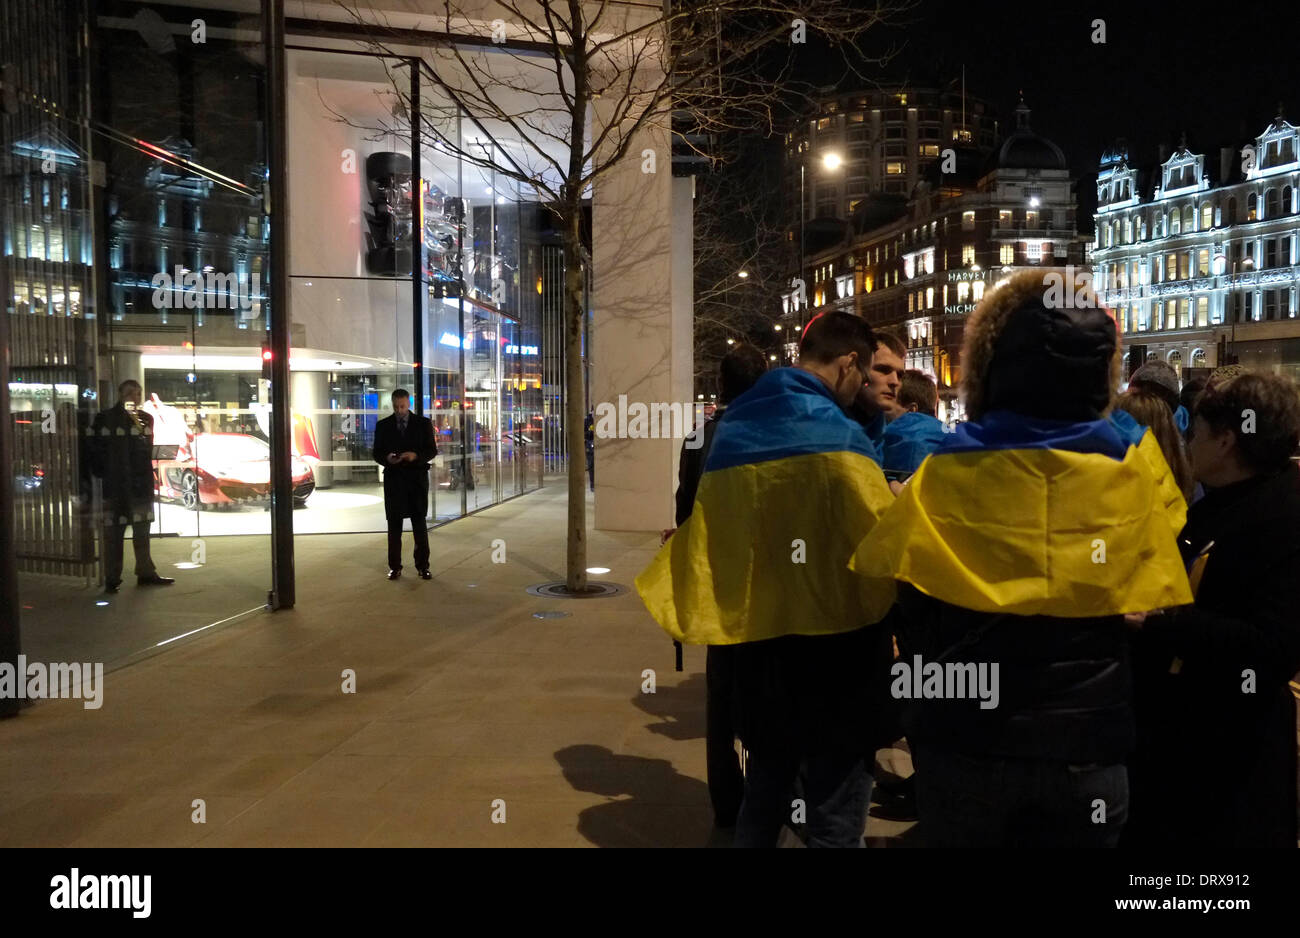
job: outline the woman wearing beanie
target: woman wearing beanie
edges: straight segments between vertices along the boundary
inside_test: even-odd
[[[939,846],[1114,846],[1128,814],[1127,756],[1135,743],[1124,615],[1187,602],[1191,596],[1176,541],[1187,508],[1153,436],[1122,412],[1111,417],[1121,358],[1115,322],[1088,291],[1083,309],[1047,307],[1049,277],[1069,275],[1051,270],[1022,272],[984,297],[967,324],[963,350],[963,388],[969,418],[933,454],[862,542],[851,564],[863,577],[899,580],[899,612],[910,658],[895,662],[893,694],[904,699],[904,723],[916,762],[921,837]]]

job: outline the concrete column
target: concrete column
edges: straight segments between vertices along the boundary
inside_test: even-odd
[[[595,184],[593,195],[593,331],[591,371],[591,403],[598,419],[602,405],[618,408],[620,395],[626,395],[626,406],[676,403],[689,407],[692,401],[692,225],[689,180],[674,180],[671,173],[671,146],[666,126],[652,126],[639,134],[622,162]],[[602,530],[654,531],[673,526],[673,490],[681,439],[598,438],[596,442],[595,527]],[[608,117],[608,107],[599,99],[593,108],[593,136]]]

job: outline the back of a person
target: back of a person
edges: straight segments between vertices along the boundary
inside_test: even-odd
[[[1110,420],[1121,352],[1114,320],[1098,306],[1061,309],[1045,305],[1041,273],[1022,272],[984,299],[966,326],[964,391],[970,420],[957,428],[924,463],[859,549],[853,566],[866,577],[891,576],[899,581],[901,671],[894,693],[905,697],[904,722],[916,758],[918,807],[928,843],[944,846],[1113,846],[1127,817],[1127,776],[1123,760],[1135,741],[1131,673],[1124,630],[1126,613],[1186,601],[1190,595],[1175,541],[1184,505],[1152,439],[1128,419]],[[1105,805],[1105,825],[1093,821],[1097,801]]]

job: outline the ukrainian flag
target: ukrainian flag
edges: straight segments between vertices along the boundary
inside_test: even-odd
[[[921,466],[895,503],[860,543],[851,565],[866,578],[893,577],[947,603],[976,611],[1075,618],[1136,612],[1189,603],[1193,600],[1176,539],[1185,521],[1186,505],[1153,435],[1124,412],[1092,422],[1061,422],[994,410],[977,423],[963,423]]]
[[[882,619],[895,599],[893,580],[866,581],[854,575],[847,566],[857,544],[894,499],[880,469],[878,452],[862,428],[842,411],[819,378],[798,368],[771,370],[728,408],[716,431],[692,513],[634,582],[648,610],[670,636],[685,643],[728,645],[794,634],[819,635],[850,631]]]

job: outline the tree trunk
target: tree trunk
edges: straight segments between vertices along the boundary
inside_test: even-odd
[[[568,526],[566,572],[566,585],[569,592],[584,592],[587,586],[586,499],[586,460],[584,422],[586,414],[583,357],[583,328],[585,316],[583,297],[584,276],[580,235],[581,203],[569,205],[563,227],[563,249],[565,265],[565,318],[566,384],[565,431],[568,443]]]

